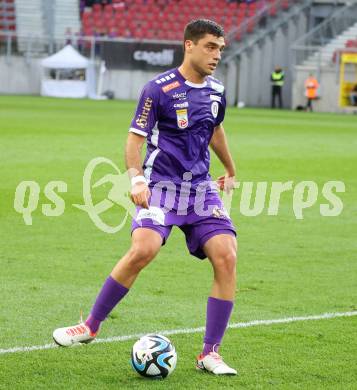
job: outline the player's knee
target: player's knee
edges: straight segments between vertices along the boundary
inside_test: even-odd
[[[157,251],[156,248],[149,244],[147,245],[135,245],[131,248],[129,253],[130,255],[130,262],[133,268],[140,270],[146,266],[155,256]]]
[[[233,248],[227,248],[226,250],[222,251],[214,262],[214,266],[215,270],[221,274],[227,275],[234,276],[236,272],[236,267],[237,257],[236,250]]]

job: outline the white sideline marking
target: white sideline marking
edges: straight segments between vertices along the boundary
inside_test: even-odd
[[[328,319],[343,317],[357,316],[357,311],[352,311],[348,312],[324,313],[323,314],[317,315],[283,318],[279,319],[261,320],[255,320],[246,322],[228,324],[228,329],[244,328],[262,325],[270,325],[304,321]],[[59,348],[55,343],[45,344],[46,345],[23,347],[15,347],[7,349],[0,349],[0,355],[5,354],[19,352],[28,352],[40,350]],[[200,327],[196,328],[190,328],[167,330],[156,332],[150,332],[152,333],[161,334],[166,336],[178,334],[188,334],[204,332],[205,327]],[[142,333],[140,334],[134,334],[101,339],[99,338],[93,341],[93,343],[108,343],[124,341],[139,338],[145,334]]]

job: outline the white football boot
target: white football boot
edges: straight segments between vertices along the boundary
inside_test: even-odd
[[[53,333],[53,338],[56,343],[60,346],[67,347],[71,346],[75,344],[84,343],[86,344],[91,342],[96,338],[96,334],[92,333],[87,325],[83,322],[79,323],[79,324],[72,326],[61,328],[56,329]]]
[[[204,356],[202,354],[197,357],[196,368],[199,370],[210,372],[216,375],[237,375],[237,371],[229,366],[225,363],[223,361],[222,357],[218,353],[214,352],[210,352],[210,353]]]

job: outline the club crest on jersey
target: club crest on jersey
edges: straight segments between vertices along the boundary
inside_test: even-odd
[[[211,105],[211,111],[214,118],[216,118],[218,114],[219,106],[219,105],[217,101],[213,101]]]
[[[188,126],[188,113],[187,109],[182,109],[180,110],[176,110],[177,120],[178,127],[181,129],[187,128]]]
[[[167,85],[162,87],[163,92],[165,92],[165,93],[180,86],[180,85],[179,81],[175,81]]]

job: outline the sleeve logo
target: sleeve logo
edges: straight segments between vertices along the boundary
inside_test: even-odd
[[[213,101],[211,105],[211,111],[214,118],[216,118],[218,114],[219,106],[219,105],[217,101]]]
[[[151,110],[153,101],[152,98],[148,97],[145,100],[144,105],[143,105],[141,114],[137,117],[135,123],[136,121],[137,126],[138,126],[143,129],[147,126],[148,121],[148,117]]]

